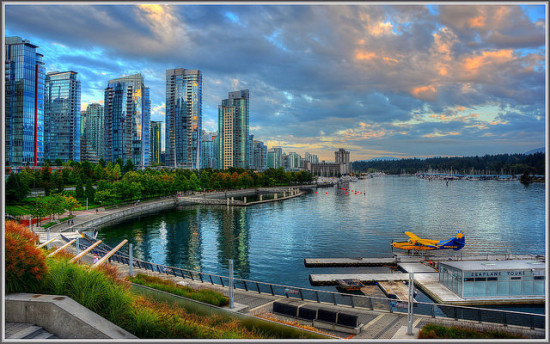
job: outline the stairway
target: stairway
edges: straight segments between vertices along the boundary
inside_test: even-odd
[[[41,327],[32,324],[26,323],[21,323],[7,322],[5,330],[6,339],[59,339],[57,336],[48,332]]]

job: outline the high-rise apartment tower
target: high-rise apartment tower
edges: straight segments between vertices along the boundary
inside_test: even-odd
[[[6,166],[17,166],[28,165],[37,166],[43,162],[44,142],[44,93],[45,69],[41,54],[37,53],[37,46],[19,37],[5,37],[5,156]]]
[[[222,104],[218,106],[219,157],[218,162],[220,169],[226,169],[230,167],[234,167],[249,168],[250,162],[249,121],[249,90],[247,89],[228,93],[228,99],[222,100]]]
[[[192,169],[200,169],[202,121],[202,73],[198,70],[190,70],[182,68],[171,69],[166,71],[166,143],[165,147],[166,151],[166,165],[174,167]]]
[[[140,73],[115,79],[109,81],[105,93],[104,118],[104,139],[105,143],[104,150],[104,161],[113,162],[120,158],[125,164],[128,159],[137,167],[143,167],[148,166],[150,157],[149,150],[150,103],[149,88],[145,86],[143,77]]]
[[[81,100],[81,83],[77,79],[78,73],[71,71],[64,72],[53,72],[47,73],[45,83],[45,97],[44,102],[45,106],[44,125],[44,158],[52,161],[60,159],[63,162],[81,160],[80,151],[80,134],[81,126],[80,122],[81,118],[80,114]]]

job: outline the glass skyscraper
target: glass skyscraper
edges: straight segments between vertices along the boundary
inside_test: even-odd
[[[42,59],[43,55],[36,52],[37,46],[19,37],[6,37],[5,42],[5,151],[6,166],[15,166],[29,165],[36,166],[43,162],[44,144],[44,94],[45,68]]]
[[[150,134],[151,146],[150,144],[151,150],[151,163],[155,163],[160,164],[161,162],[161,142],[163,121],[151,121]]]
[[[73,71],[68,71],[64,72],[51,72],[46,75],[45,90],[44,141],[44,158],[53,161],[59,158],[62,162],[73,161],[80,162],[80,116],[81,84],[77,77],[77,73]]]
[[[228,99],[222,100],[222,104],[218,106],[219,157],[218,162],[220,169],[226,169],[230,167],[235,167],[248,168],[250,164],[249,123],[249,90],[247,89],[228,93]]]
[[[201,149],[201,168],[208,168],[217,169],[217,158],[215,154],[215,145],[217,133],[211,133],[203,131],[201,143],[202,148]]]
[[[190,70],[182,68],[171,69],[166,71],[166,143],[165,147],[166,151],[166,165],[179,168],[196,169],[200,169],[201,152],[202,116],[202,73],[198,70]]]
[[[253,149],[254,151],[253,156],[253,160],[254,160],[252,168],[255,170],[259,171],[263,171],[267,169],[268,162],[267,159],[267,147],[264,143],[264,142],[258,140],[254,140],[253,143]]]
[[[104,109],[102,105],[98,103],[93,103],[88,105],[85,114],[85,122],[81,144],[85,148],[80,150],[84,153],[80,160],[85,160],[96,163],[103,157],[104,151]]]
[[[149,88],[145,86],[143,77],[141,73],[110,80],[105,90],[104,115],[104,161],[113,162],[120,158],[125,162],[130,159],[136,167],[144,167],[149,165],[150,155],[149,151],[150,103]]]

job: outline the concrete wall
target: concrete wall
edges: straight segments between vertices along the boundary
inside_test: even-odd
[[[47,331],[63,339],[137,339],[137,337],[86,308],[70,298],[65,296],[48,295],[21,293],[9,294],[5,296],[5,314],[7,322],[18,322],[35,324],[42,327]]]
[[[124,209],[120,211],[104,215],[82,223],[75,227],[75,229],[90,227],[95,229],[114,223],[136,217],[142,215],[158,212],[160,210],[175,208],[177,204],[174,198],[148,203],[144,203],[140,205]]]

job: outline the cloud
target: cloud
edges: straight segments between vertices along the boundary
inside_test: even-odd
[[[210,130],[217,130],[217,107],[230,91],[246,88],[250,90],[250,122],[255,138],[269,142],[281,142],[295,150],[332,149],[339,145],[366,151],[392,152],[399,156],[465,151],[515,150],[514,134],[521,135],[522,144],[532,143],[537,147],[544,143],[545,89],[546,61],[544,11],[530,20],[531,5],[497,5],[483,6],[471,4],[436,5],[320,4],[159,4],[117,4],[39,5],[6,4],[6,35],[20,35],[39,45],[48,69],[75,69],[82,79],[82,101],[87,103],[102,99],[107,80],[140,71],[151,91],[152,111],[155,121],[163,118],[165,96],[165,70],[171,68],[199,69],[203,74],[203,125]],[[508,140],[494,149],[489,138]],[[529,142],[526,134],[530,129],[535,132]]]

